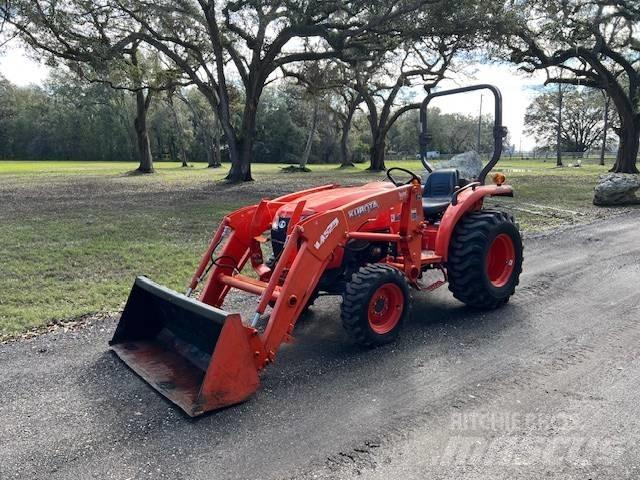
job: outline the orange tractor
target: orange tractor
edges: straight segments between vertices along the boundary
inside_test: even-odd
[[[420,114],[422,129],[420,140],[422,161],[427,171],[424,180],[408,170],[393,168],[386,172],[390,182],[376,182],[354,187],[327,185],[286,195],[239,209],[223,218],[184,296],[142,277],[137,278],[110,345],[118,356],[153,387],[192,416],[247,400],[259,387],[259,372],[273,362],[282,342],[291,342],[297,320],[319,294],[342,295],[341,316],[344,328],[354,341],[368,347],[393,342],[410,313],[411,291],[431,291],[447,282],[455,297],[470,306],[490,310],[506,303],[517,286],[522,264],[522,243],[517,225],[508,213],[482,208],[486,196],[513,196],[512,188],[503,184],[504,176],[496,173],[493,185],[485,185],[485,178],[499,159],[506,130],[501,124],[501,93],[491,85],[481,85],[429,94],[422,103]],[[456,169],[434,170],[426,160],[428,143],[427,106],[433,97],[487,88],[495,95],[494,155],[476,179],[461,179]],[[223,311],[225,298],[234,289],[258,296],[254,315],[244,321],[239,314]],[[436,274],[442,278],[424,283]],[[406,176],[405,181],[398,180],[398,172]]]

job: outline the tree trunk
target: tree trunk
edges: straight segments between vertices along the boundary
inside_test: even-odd
[[[207,161],[207,168],[217,168],[221,167],[219,153],[219,148],[216,147],[215,139],[209,138],[211,137],[204,132],[202,134],[205,138],[205,153]]]
[[[354,166],[351,156],[351,152],[349,146],[349,141],[350,129],[351,127],[350,122],[345,122],[341,130],[340,150],[341,152],[341,168],[352,167]]]
[[[212,169],[214,161],[213,156],[214,155],[213,148],[211,145],[207,144],[205,146],[205,156],[207,163],[207,167]]]
[[[241,146],[242,142],[238,140],[233,124],[229,115],[227,93],[225,90],[209,90],[201,88],[200,91],[204,94],[212,108],[221,129],[225,136],[231,168],[225,179],[231,182],[239,182],[247,180],[252,180],[251,176],[250,167],[242,166],[241,153],[242,149]]]
[[[143,173],[153,173],[154,169],[147,124],[147,114],[149,105],[149,101],[151,93],[147,94],[148,98],[145,98],[145,93],[141,90],[136,90],[136,116],[134,124],[136,134],[139,159],[139,166],[137,170]]]
[[[352,122],[353,118],[356,108],[349,108],[348,112],[341,129],[340,149],[341,153],[341,168],[352,167],[354,166],[351,153],[349,146],[349,139]]]
[[[225,131],[227,138],[227,142],[230,164],[231,162],[231,167],[225,179],[231,182],[251,181],[250,158],[245,157],[247,150],[245,143],[246,143],[246,139],[236,140],[234,129],[225,127]]]
[[[300,159],[299,165],[301,170],[305,170],[310,156],[312,146],[316,128],[319,108],[319,102],[315,100],[313,110],[311,123],[309,131],[308,136],[303,153]]]
[[[220,157],[220,128],[217,120],[214,116],[212,127],[213,127],[213,135],[211,135],[203,128],[201,132],[207,143],[207,168],[219,168],[221,160]]]
[[[251,159],[253,143],[253,139],[251,138],[245,137],[238,142],[235,155],[231,154],[232,150],[230,147],[230,157],[232,165],[226,179],[227,180],[233,183],[237,183],[245,181],[252,181],[253,179],[251,173]]]
[[[229,149],[229,155],[231,163],[231,168],[225,180],[235,183],[246,181],[252,181],[251,170],[251,163],[254,143],[256,135],[256,121],[259,93],[246,92],[248,96],[246,100],[242,123],[240,132],[242,136],[237,140],[234,146],[232,139],[228,139]]]
[[[558,103],[557,126],[557,133],[556,158],[557,156],[556,166],[560,167],[563,166],[562,159],[562,151],[561,153],[562,145],[562,111],[563,103],[562,84],[558,84]]]
[[[384,163],[385,153],[385,149],[386,145],[384,139],[385,138],[379,139],[380,135],[376,135],[372,146],[370,150],[370,165],[368,170],[373,171],[382,171],[386,170],[385,161]]]
[[[184,146],[184,142],[183,138],[179,138],[184,136],[184,129],[179,117],[173,101],[173,95],[170,91],[167,97],[168,104],[173,118],[175,131],[176,136],[172,137],[175,153],[178,158],[181,162],[181,167],[188,167],[188,164],[186,160],[186,152]],[[177,146],[175,141],[177,137]]]
[[[607,94],[603,92],[605,97],[604,111],[603,118],[603,128],[602,145],[600,155],[600,160],[599,165],[604,166],[605,164],[605,159],[607,139],[609,123],[609,114],[610,98]]]
[[[221,167],[221,146],[220,129],[218,121],[216,117],[214,117],[213,145],[211,145],[210,155],[208,164],[208,168],[217,168]]]
[[[623,120],[621,115],[621,124],[620,128],[617,132],[619,136],[619,146],[615,163],[610,172],[621,173],[639,173],[636,164],[640,140],[640,116],[636,116],[635,121],[627,121]]]
[[[613,88],[607,92],[617,111],[621,127],[614,129],[619,138],[619,145],[616,160],[609,172],[620,173],[639,173],[636,165],[640,139],[640,114],[632,101],[618,89]]]
[[[178,157],[177,152],[175,139],[173,135],[171,135],[168,142],[168,149],[169,159],[172,163],[178,161]]]
[[[181,166],[184,167],[188,167],[188,164],[186,160],[186,152],[183,146],[182,141],[180,144],[179,151],[180,152],[179,154],[181,158]]]

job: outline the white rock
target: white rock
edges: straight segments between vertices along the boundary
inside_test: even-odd
[[[640,203],[640,199],[636,197],[636,192],[640,187],[640,175],[634,174],[614,173],[610,173],[605,175],[601,175],[596,186],[593,203],[600,206],[627,205]]]
[[[436,169],[451,168],[457,168],[462,179],[472,180],[477,178],[482,170],[483,164],[479,155],[474,151],[469,151],[454,156],[446,161],[433,162]]]

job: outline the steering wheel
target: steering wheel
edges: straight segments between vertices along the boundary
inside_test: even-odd
[[[396,186],[401,186],[410,184],[414,180],[421,184],[421,178],[414,173],[409,170],[402,168],[398,167],[394,167],[387,170],[386,173],[387,178]],[[399,171],[409,174],[412,178],[410,180],[403,183],[396,180],[390,172]]]

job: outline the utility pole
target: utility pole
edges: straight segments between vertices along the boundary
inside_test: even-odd
[[[477,153],[480,154],[481,142],[481,137],[482,115],[482,110],[483,94],[481,94],[480,97],[479,115],[478,120],[477,142]]]
[[[519,149],[521,157],[521,159],[524,159],[524,155],[522,149],[522,132],[521,130],[519,144]]]
[[[563,166],[562,159],[561,147],[562,141],[562,113],[563,101],[562,84],[558,82],[558,103],[557,126],[557,146],[556,151],[557,161],[556,165],[559,167]]]
[[[607,136],[609,124],[609,113],[610,97],[603,90],[603,94],[605,101],[604,107],[603,122],[603,132],[602,145],[600,155],[600,160],[599,165],[604,166],[605,164],[605,159]]]

